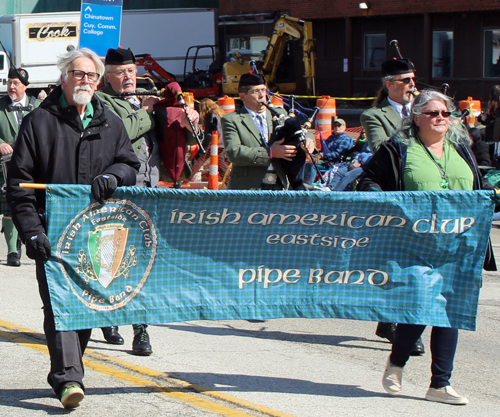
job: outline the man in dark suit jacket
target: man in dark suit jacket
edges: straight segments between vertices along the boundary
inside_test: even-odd
[[[19,69],[11,68],[8,74],[7,90],[7,94],[0,99],[0,153],[6,164],[8,159],[13,152],[14,143],[15,143],[23,116],[34,108],[38,106],[40,102],[36,102],[34,97],[29,97],[26,92],[28,87],[28,72],[23,69]],[[5,193],[2,192],[0,198],[0,213],[3,215],[2,220],[2,231],[5,237],[8,249],[7,258],[7,266],[20,266],[21,250],[20,241],[18,238],[18,233],[12,221],[11,214],[5,199]],[[0,183],[3,184],[5,179],[3,177]]]
[[[233,166],[229,183],[229,189],[291,189],[289,176],[285,175],[285,170],[282,164],[283,160],[293,162],[298,153],[305,152],[296,146],[284,143],[286,139],[276,140],[276,132],[273,125],[271,112],[266,108],[267,92],[265,81],[260,74],[243,74],[240,79],[239,88],[239,95],[243,103],[243,107],[236,111],[225,115],[222,120],[223,138],[226,155]],[[314,141],[307,137],[306,142],[310,152],[314,151]],[[296,178],[291,182],[302,183]],[[297,171],[304,168],[300,166],[296,166]]]
[[[413,64],[409,59],[393,59],[383,63],[381,68],[383,77],[382,80],[383,86],[379,93],[374,107],[365,111],[361,116],[360,120],[365,130],[369,146],[372,153],[376,152],[382,142],[387,141],[402,124],[402,118],[410,114],[410,110],[416,90],[415,83],[415,72]],[[379,322],[376,331],[376,335],[382,338],[386,338],[392,343],[394,339],[396,324],[391,323]],[[414,356],[422,355],[425,351],[421,338],[419,338],[415,345],[411,354]]]
[[[373,153],[376,151],[382,142],[388,140],[392,135],[401,125],[402,117],[408,114],[414,97],[415,87],[415,77],[413,65],[408,59],[394,59],[382,63],[382,80],[383,86],[376,101],[375,106],[365,111],[361,116],[360,120],[365,130],[370,148]]]

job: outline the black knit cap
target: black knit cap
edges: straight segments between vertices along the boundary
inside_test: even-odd
[[[117,49],[108,49],[105,59],[105,65],[118,65],[131,64],[136,62],[135,56],[129,47],[128,49],[119,48]]]
[[[265,84],[265,80],[261,74],[247,73],[246,73],[241,75],[239,83],[239,88],[243,87],[259,85]]]
[[[394,59],[386,61],[382,64],[381,68],[383,77],[390,75],[394,75],[415,72],[413,64],[408,58],[404,58],[402,59]]]
[[[29,77],[28,73],[25,69],[21,68],[18,69],[14,68],[10,68],[8,75],[8,78],[13,79],[18,79],[26,86],[30,85],[28,81]]]

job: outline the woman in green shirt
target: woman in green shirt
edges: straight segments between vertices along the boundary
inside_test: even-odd
[[[403,125],[389,141],[383,143],[364,169],[364,175],[356,188],[361,191],[431,191],[493,189],[491,185],[481,178],[470,147],[471,142],[467,132],[453,112],[456,108],[450,98],[434,90],[424,90],[414,101],[411,114],[403,120]],[[435,327],[431,331],[432,375],[430,387],[425,396],[428,400],[460,405],[467,404],[469,400],[455,391],[451,386],[449,381],[453,367],[453,362],[458,340],[458,329]],[[388,359],[383,379],[384,389],[392,395],[400,394],[403,368],[408,360],[414,344],[424,331],[426,325],[398,324],[391,354]],[[490,250],[485,265],[485,269],[496,270],[496,266]]]

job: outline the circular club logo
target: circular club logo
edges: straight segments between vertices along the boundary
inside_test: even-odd
[[[144,286],[152,269],[157,249],[157,234],[153,222],[147,213],[131,201],[125,200],[109,199],[104,206],[94,202],[77,215],[66,227],[57,244],[56,256],[63,274],[74,295],[84,304],[91,309],[103,311],[115,310],[123,307],[139,293]]]

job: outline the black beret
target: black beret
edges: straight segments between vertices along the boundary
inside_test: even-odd
[[[394,75],[408,73],[415,72],[413,64],[408,58],[404,58],[402,59],[394,59],[384,62],[381,67],[382,71],[382,76],[384,77],[390,75]]]
[[[247,73],[246,73],[241,75],[239,83],[239,88],[243,87],[259,85],[265,84],[265,80],[261,74]]]
[[[134,55],[130,48],[127,49],[119,48],[117,49],[108,49],[105,59],[105,65],[118,65],[131,64],[137,62]]]
[[[20,68],[18,69],[14,68],[10,68],[8,75],[8,78],[13,79],[18,79],[26,86],[28,86],[29,82],[28,81],[29,77],[28,72],[24,69]]]

